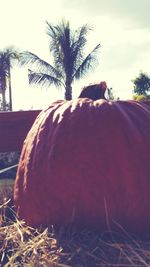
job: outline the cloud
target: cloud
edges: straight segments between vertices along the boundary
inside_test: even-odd
[[[125,0],[127,1],[121,0],[93,0],[95,1],[87,0],[63,0],[63,6],[66,8],[70,8],[78,11],[84,14],[88,14],[90,16],[100,16],[102,15],[111,16],[113,20],[116,16],[121,19],[119,20],[124,20],[127,22],[135,24],[134,26],[141,27],[150,27],[149,11],[150,9],[150,1],[148,0]]]

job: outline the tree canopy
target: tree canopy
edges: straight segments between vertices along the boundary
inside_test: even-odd
[[[134,93],[137,95],[142,95],[147,96],[147,95],[150,91],[150,78],[148,74],[141,72],[140,72],[139,76],[133,80],[132,81],[134,84]]]

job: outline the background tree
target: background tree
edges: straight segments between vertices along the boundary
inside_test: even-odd
[[[115,98],[113,91],[114,90],[110,87],[111,88],[107,88],[107,99],[110,100],[114,100]]]
[[[117,96],[116,95],[112,87],[108,87],[106,91],[106,99],[111,100],[118,100],[121,99]]]
[[[62,20],[61,23],[55,26],[47,22],[47,32],[49,39],[49,46],[50,52],[53,57],[53,63],[51,64],[43,60],[36,55],[30,52],[26,51],[21,54],[22,59],[21,61],[22,65],[27,64],[30,66],[29,73],[29,83],[51,86],[50,85],[60,86],[64,87],[65,91],[65,99],[69,100],[72,99],[72,83],[77,80],[83,77],[90,70],[95,67],[95,63],[97,63],[97,53],[100,47],[100,44],[96,45],[96,46],[89,54],[85,55],[85,49],[87,42],[87,33],[91,30],[88,25],[84,25],[73,32],[68,21],[66,22]],[[32,70],[35,66],[36,71]]]
[[[4,49],[6,50],[0,51],[0,92],[2,95],[2,110],[5,111],[8,109],[8,105],[6,103],[6,90],[8,86],[9,94],[9,110],[12,111],[12,96],[11,79],[11,68],[13,64],[13,60],[18,58],[18,54],[17,53],[14,49],[15,48],[8,48]]]
[[[144,95],[147,99],[147,96],[150,91],[150,77],[145,73],[141,72],[138,77],[131,81],[134,83],[134,91],[135,95]]]

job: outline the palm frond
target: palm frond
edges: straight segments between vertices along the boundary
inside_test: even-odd
[[[47,32],[47,33],[50,38],[50,42],[49,47],[50,47],[50,51],[53,55],[54,61],[54,65],[62,72],[66,71],[66,57],[68,62],[69,62],[69,58],[70,40],[70,29],[69,22],[66,22],[62,20],[62,22],[58,25],[54,26],[50,24],[47,22],[48,27]],[[67,58],[66,56],[67,54]]]
[[[90,70],[98,63],[97,58],[97,52],[100,48],[101,46],[99,43],[92,51],[92,52],[88,54],[84,60],[83,60],[81,64],[76,70],[74,74],[73,78],[78,79],[79,79],[84,76],[87,72],[87,70]]]
[[[68,26],[63,29],[63,35],[62,33],[59,39],[60,46],[61,52],[61,59],[63,70],[64,70],[67,77],[71,77],[72,75],[73,65],[71,49],[71,34],[69,26],[69,23]]]
[[[75,32],[72,38],[71,52],[72,66],[73,72],[75,72],[78,67],[82,62],[84,58],[84,49],[87,42],[86,36],[89,30],[91,30],[91,28],[86,24],[82,26],[82,27],[75,31]]]
[[[53,75],[58,77],[61,78],[62,76],[61,72],[50,64],[33,53],[27,51],[23,51],[25,52],[20,53],[19,60],[21,65],[23,66],[27,65],[35,69],[35,72],[45,72],[45,74]]]
[[[62,82],[62,81],[55,77],[44,73],[38,73],[33,71],[29,69],[28,72],[29,83],[32,84],[44,86],[45,84],[47,87],[53,84],[54,85],[57,87],[59,87],[63,85],[64,86]]]
[[[48,36],[52,38],[52,39],[56,37],[56,28],[58,27],[54,26],[47,21],[46,20],[47,28],[47,32]]]
[[[56,55],[59,51],[59,37],[60,37],[62,32],[61,25],[53,26],[53,25],[48,23],[49,22],[45,22],[47,23],[47,35],[49,36],[50,45],[49,43],[50,52],[54,53],[53,54],[54,56],[56,52]]]
[[[73,37],[72,50],[73,51],[77,53],[78,52],[82,50],[83,52],[83,49],[87,41],[86,37],[87,33],[93,28],[90,27],[86,24],[82,26],[82,27],[75,31],[75,33]]]

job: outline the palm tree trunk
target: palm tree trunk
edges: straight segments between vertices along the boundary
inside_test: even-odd
[[[6,95],[5,97],[6,88],[5,77],[3,77],[3,79],[1,81],[1,86],[2,100],[2,111],[6,111]]]
[[[2,111],[6,111],[6,102],[5,91],[2,91]]]
[[[71,83],[70,82],[66,82],[65,93],[65,99],[67,100],[71,100],[72,98],[72,90]]]
[[[11,81],[11,72],[10,67],[9,65],[8,76],[8,82],[9,96],[9,110],[12,111],[12,94]]]

